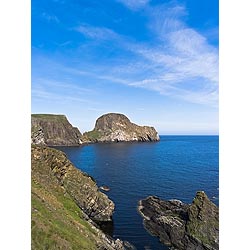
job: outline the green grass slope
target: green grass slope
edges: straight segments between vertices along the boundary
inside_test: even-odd
[[[32,183],[32,223],[31,227],[32,241],[32,249],[90,249],[96,249],[95,243],[96,232],[91,227],[88,222],[84,221],[81,217],[82,212],[70,197],[66,194],[63,191],[60,187],[55,186],[50,190],[38,183],[33,178]]]
[[[78,206],[74,199],[61,183],[59,175],[65,175],[64,171],[66,171],[68,161],[62,152],[51,148],[36,146],[32,146],[31,151],[31,160],[32,164],[31,179],[31,199],[32,205],[31,222],[31,250],[52,250],[56,249],[71,250],[79,250],[84,249],[88,250],[101,249],[111,250],[118,249],[123,250],[122,241],[112,239],[103,233],[90,219],[86,220],[88,217]],[[63,163],[67,164],[61,168],[61,173],[54,171]],[[120,248],[115,247],[120,244]]]

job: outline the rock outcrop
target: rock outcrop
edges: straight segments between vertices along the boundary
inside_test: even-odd
[[[178,200],[174,200],[164,201],[154,196],[150,196],[143,200],[139,201],[138,211],[142,215],[143,219],[144,227],[152,234],[159,237],[160,241],[166,245],[174,247],[174,249],[178,249],[182,250],[186,249],[191,250],[212,250],[219,249],[219,211],[217,206],[209,200],[204,191],[198,191],[192,203],[193,204],[185,204]]]
[[[31,237],[32,243],[32,250],[39,249],[79,249],[120,250],[133,249],[133,246],[118,239],[114,239],[103,232],[98,225],[103,222],[112,220],[112,215],[114,208],[114,203],[104,194],[100,192],[93,178],[77,169],[72,164],[66,157],[64,153],[55,149],[42,146],[33,145],[32,148],[32,207],[32,233]]]
[[[46,181],[46,179],[49,183],[49,179],[52,176],[56,177],[59,185],[64,188],[65,192],[69,194],[75,202],[89,218],[96,222],[111,221],[114,208],[114,203],[109,199],[107,195],[103,193],[98,191],[98,187],[96,183],[92,177],[74,167],[72,163],[69,161],[64,153],[58,150],[51,148],[39,146],[32,146],[32,166],[33,176],[37,178],[43,177],[39,182]],[[47,179],[40,174],[40,170],[48,173]],[[41,164],[43,167],[39,169]]]
[[[78,128],[72,126],[67,119],[65,115],[41,114],[31,114],[31,143],[39,145],[58,146],[76,146],[82,144],[82,136]]]
[[[133,141],[159,141],[159,136],[155,128],[147,126],[139,126],[135,124],[130,122],[130,121],[126,116],[122,114],[112,113],[108,113],[98,118],[96,122],[95,127],[92,131],[83,133],[83,141],[88,143],[95,142],[112,142]]]

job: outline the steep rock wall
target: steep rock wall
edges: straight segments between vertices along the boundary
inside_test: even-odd
[[[95,127],[92,131],[84,133],[83,138],[84,142],[110,142],[131,141],[159,141],[159,136],[157,132],[154,127],[146,126],[140,126],[133,123],[124,115],[115,113],[110,113],[102,116],[98,118],[96,122]]]
[[[42,114],[31,114],[31,143],[39,145],[60,146],[75,146],[83,144],[81,132],[77,128],[72,126],[64,115]]]

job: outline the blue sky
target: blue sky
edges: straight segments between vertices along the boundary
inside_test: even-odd
[[[218,1],[212,0],[195,1],[191,0],[184,1],[124,0],[106,0],[100,1],[88,0],[32,0],[32,26],[31,30],[32,38],[32,113],[44,113],[65,114],[73,125],[78,127],[81,132],[91,130],[94,126],[95,120],[104,113],[113,112],[123,113],[129,117],[131,121],[140,125],[152,125],[162,134],[218,134],[218,66],[219,34]]]

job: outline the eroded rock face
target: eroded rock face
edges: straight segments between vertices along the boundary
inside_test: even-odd
[[[133,123],[131,123],[129,119],[123,114],[110,113],[102,116],[97,119],[94,130],[87,132],[83,134],[83,138],[84,142],[110,142],[131,141],[159,141],[159,136],[155,128],[147,126],[139,126]]]
[[[46,147],[36,146],[32,146],[32,168],[37,167],[35,166],[43,165],[43,170],[44,168],[48,172],[48,176],[47,180],[49,181],[51,175],[55,176],[58,182],[73,199],[75,202],[89,218],[96,222],[103,222],[112,220],[112,216],[114,209],[114,203],[109,199],[107,195],[99,191],[96,183],[92,177],[74,167],[70,161],[69,161],[64,153],[58,150]],[[42,181],[46,181],[43,176],[39,176],[39,169],[36,169],[36,171],[33,171],[37,178],[43,177]]]
[[[138,211],[142,215],[145,228],[152,234],[159,237],[160,241],[166,245],[182,250],[187,249],[212,250],[219,249],[219,211],[217,206],[209,200],[204,191],[198,191],[192,203],[193,204],[185,204],[178,200],[173,200],[165,201],[161,200],[157,197],[153,196],[148,197],[144,200],[139,201]]]
[[[80,132],[77,128],[72,126],[64,115],[42,114],[31,114],[31,121],[32,125],[31,130],[31,143],[39,145],[60,146],[76,146],[82,144],[82,136]]]
[[[43,249],[76,249],[109,250],[133,250],[134,248],[130,243],[115,239],[104,233],[96,223],[111,220],[114,207],[114,203],[104,194],[98,191],[96,183],[91,177],[75,168],[72,164],[61,151],[43,146],[32,145],[31,152],[32,167],[31,178],[32,176],[31,197],[32,202],[31,247],[32,250]]]

